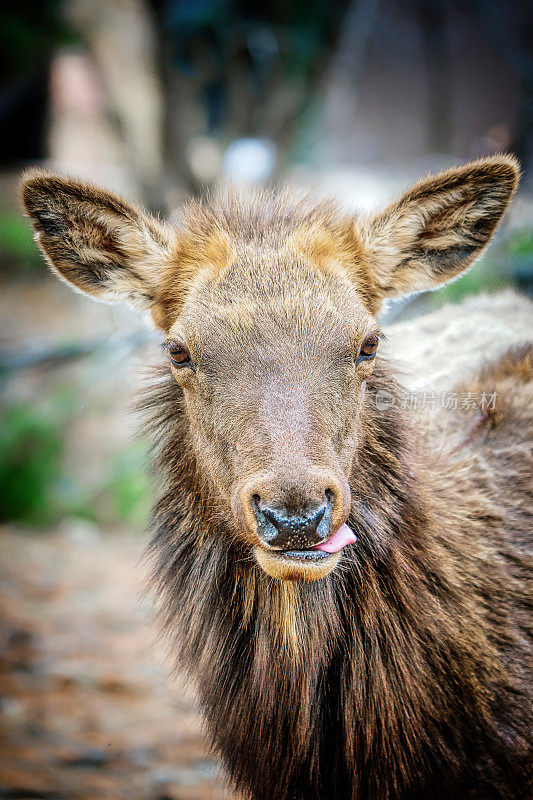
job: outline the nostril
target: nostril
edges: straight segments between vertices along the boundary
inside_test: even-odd
[[[322,520],[327,509],[327,505],[324,505],[316,512],[314,516],[309,519],[310,524],[314,525],[315,531]]]
[[[325,490],[325,495],[328,509],[334,517],[338,514],[341,513],[345,506],[343,494],[341,486],[333,488],[329,488]]]
[[[325,504],[318,509],[304,515],[288,514],[285,510],[264,506],[259,500],[254,502],[254,506],[259,526],[259,531],[261,538],[272,546],[280,548],[302,548],[310,547],[327,537],[330,525],[329,505]]]

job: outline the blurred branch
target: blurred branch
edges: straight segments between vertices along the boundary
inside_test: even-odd
[[[377,18],[381,0],[352,0],[345,17],[342,27],[336,52],[332,60],[331,72],[340,83],[348,83],[352,86],[354,80],[359,74],[367,47]]]
[[[358,85],[364,60],[378,17],[381,0],[351,0],[342,25],[336,52],[332,59],[327,82],[328,90],[325,96],[325,109],[323,117],[323,140],[334,140],[333,131],[341,131],[348,140],[353,120],[357,118]]]
[[[122,351],[122,355],[126,356],[137,349],[159,341],[159,336],[148,329],[140,329],[132,333],[102,338],[93,341],[77,342],[48,346],[28,342],[22,347],[15,350],[0,353],[0,375],[5,377],[8,373],[34,367],[57,367],[68,361],[76,360],[88,355]]]
[[[158,74],[156,29],[148,5],[141,0],[70,0],[65,6],[68,17],[87,43],[101,74],[108,97],[110,113],[116,115],[131,171],[137,180],[139,194],[148,206],[161,210],[165,205],[161,195],[163,103],[161,82]]]
[[[522,94],[515,121],[512,141],[509,149],[516,154],[526,169],[532,156],[531,147],[533,124],[533,52],[531,46],[531,37],[533,33],[533,18],[531,2],[509,4],[506,0],[475,0],[476,15],[489,40],[499,52],[516,77]]]
[[[430,153],[450,153],[452,146],[452,91],[451,60],[446,9],[446,0],[419,0],[418,8],[427,78],[426,100],[427,104],[427,148]]]

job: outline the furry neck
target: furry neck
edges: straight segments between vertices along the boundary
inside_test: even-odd
[[[286,654],[294,664],[313,656],[322,664],[345,625],[346,601],[348,597],[363,626],[368,614],[376,613],[378,608],[392,608],[407,619],[420,612],[420,598],[428,591],[430,575],[433,588],[446,578],[438,575],[440,550],[430,533],[438,507],[433,507],[416,438],[403,419],[397,404],[383,413],[376,409],[375,394],[381,388],[397,395],[396,385],[378,365],[366,395],[364,433],[351,479],[352,509],[348,523],[358,535],[357,544],[345,550],[339,567],[326,578],[314,583],[274,582],[261,571],[228,524],[227,511],[221,508],[194,456],[182,394],[172,378],[156,382],[142,404],[151,413],[156,466],[165,484],[154,514],[155,533],[151,546],[155,581],[166,601],[163,605],[166,625],[183,630],[182,649],[193,657],[184,661],[198,665],[210,635],[209,630],[197,628],[192,618],[199,612],[185,598],[198,598],[199,607],[206,609],[206,592],[212,591],[212,613],[227,620],[230,614],[252,627],[254,642],[267,637],[279,655]],[[422,601],[435,609],[427,596]]]
[[[318,785],[327,778],[314,774],[334,715],[340,744],[336,779],[341,782],[347,764],[365,764],[370,755],[388,762],[387,781],[407,781],[411,768],[404,760],[422,767],[424,743],[430,742],[444,715],[456,713],[468,694],[470,710],[484,715],[483,694],[475,676],[491,665],[472,662],[470,642],[465,646],[460,626],[468,624],[471,610],[462,606],[462,587],[444,569],[446,544],[435,535],[440,509],[433,505],[416,439],[403,421],[397,405],[385,413],[376,410],[375,393],[381,387],[395,394],[395,385],[379,367],[367,390],[365,432],[352,478],[352,510],[349,523],[358,536],[357,544],[346,550],[337,569],[325,579],[311,583],[274,582],[262,572],[228,527],[227,518],[221,515],[195,460],[180,392],[172,379],[159,383],[144,405],[153,411],[156,440],[156,464],[163,473],[165,489],[155,510],[155,533],[150,549],[162,620],[180,664],[194,680],[207,715],[210,737],[231,767],[233,780],[244,788],[261,782],[256,750],[267,747],[276,753],[276,774],[281,775],[275,797],[286,798],[301,779],[289,774],[298,752],[308,774],[307,785]],[[446,758],[435,746],[431,759]],[[286,750],[279,750],[279,738],[287,737]],[[471,634],[483,638],[483,625]],[[488,650],[481,644],[473,649],[482,654]],[[355,779],[346,775],[346,787]]]

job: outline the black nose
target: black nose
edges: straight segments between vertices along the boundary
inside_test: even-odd
[[[289,550],[307,549],[327,538],[330,532],[331,522],[330,504],[326,503],[319,508],[302,515],[290,514],[283,509],[277,509],[263,505],[258,497],[254,503],[255,514],[258,524],[258,533],[263,542],[276,549]]]

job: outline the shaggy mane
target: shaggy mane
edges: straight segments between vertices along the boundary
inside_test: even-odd
[[[152,568],[152,582],[172,654],[195,684],[202,705],[206,709],[209,738],[230,767],[230,778],[245,794],[254,785],[254,800],[292,800],[311,784],[317,796],[369,798],[425,797],[430,790],[434,797],[447,796],[471,762],[483,763],[484,773],[475,777],[480,786],[506,785],[508,736],[523,753],[527,753],[523,690],[502,670],[500,650],[491,627],[494,622],[480,614],[465,588],[478,593],[488,610],[492,595],[505,590],[516,580],[509,565],[480,573],[469,542],[453,535],[449,541],[442,529],[447,497],[435,512],[421,483],[420,453],[413,449],[410,432],[398,413],[379,414],[375,410],[375,393],[380,388],[399,395],[384,363],[380,363],[370,383],[366,408],[368,426],[361,459],[366,472],[352,479],[353,510],[349,523],[358,536],[358,546],[329,577],[314,583],[287,583],[270,580],[252,561],[228,524],[228,513],[197,466],[190,440],[181,391],[165,368],[158,371],[143,400],[144,411],[151,417],[156,469],[163,472],[164,487],[154,515],[154,534],[148,553]],[[498,705],[498,713],[505,716],[505,733],[491,720],[495,711],[490,697],[507,694],[507,705]],[[449,564],[462,563],[463,582],[453,583]],[[518,625],[509,618],[503,622],[508,633],[514,627],[514,646],[522,639]],[[322,758],[333,740],[337,743],[337,757]],[[369,759],[376,759],[382,769],[364,770]],[[470,731],[468,742],[458,732]]]

